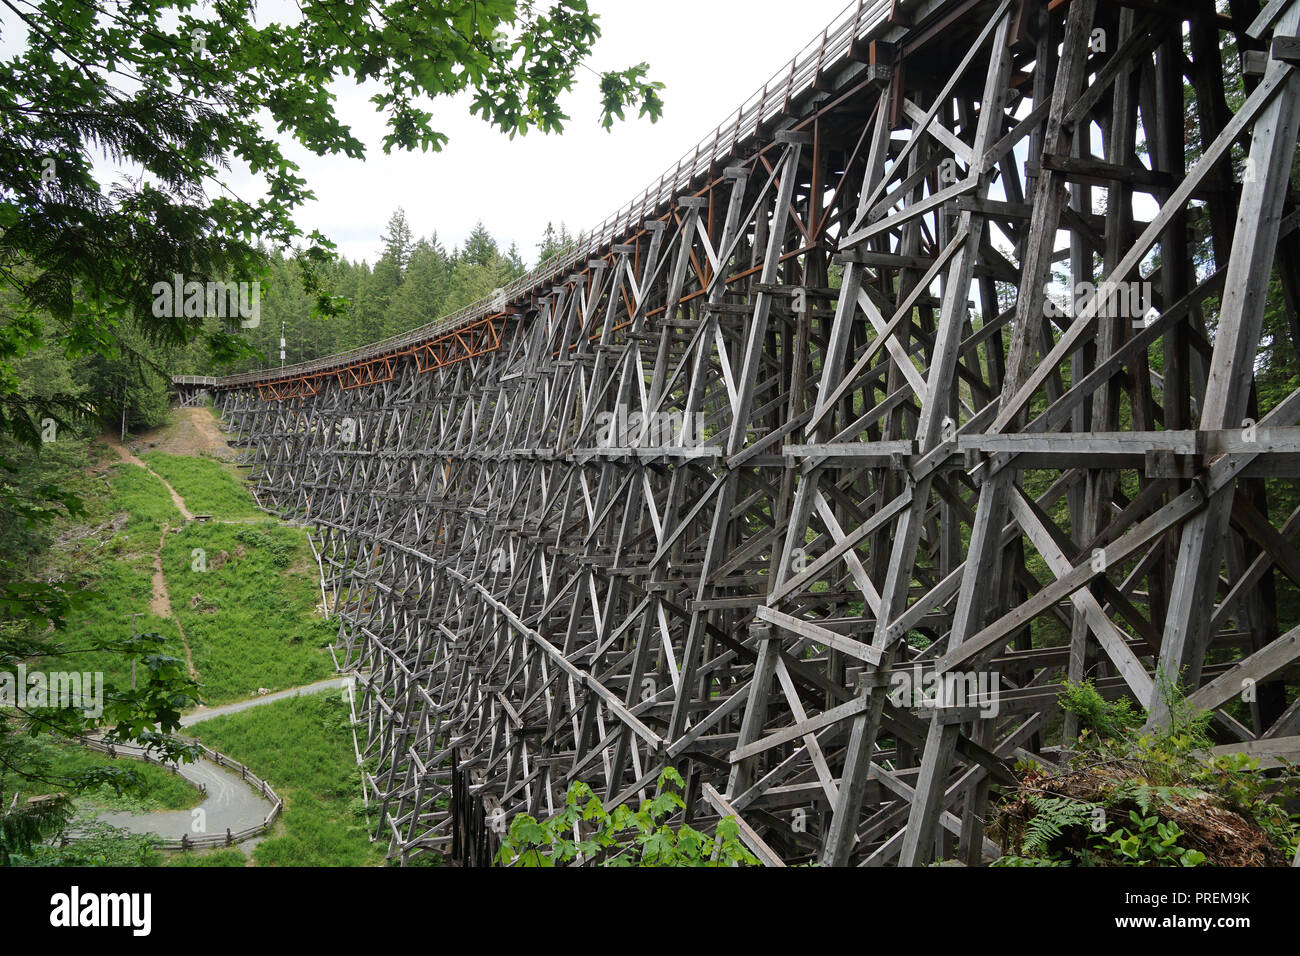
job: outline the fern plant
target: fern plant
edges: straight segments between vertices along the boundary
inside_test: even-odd
[[[1025,829],[1021,846],[1022,852],[1030,853],[1046,849],[1051,841],[1063,835],[1067,829],[1088,825],[1094,819],[1097,805],[1062,796],[1047,797],[1037,794],[1030,794],[1027,799],[1034,813]]]
[[[1064,767],[1047,769],[1035,763],[1017,765],[1020,785],[1007,796],[994,818],[990,833],[1001,836],[1004,856],[993,865],[1197,866],[1208,861],[1220,865],[1276,865],[1291,861],[1300,838],[1299,818],[1286,811],[1285,798],[1296,789],[1297,775],[1289,768],[1267,779],[1259,773],[1257,761],[1245,754],[1213,755],[1209,727],[1211,715],[1194,711],[1175,686],[1160,687],[1172,717],[1167,727],[1141,730],[1146,715],[1126,700],[1107,702],[1090,682],[1068,684],[1061,696],[1062,707],[1078,716],[1080,731],[1077,747]]]

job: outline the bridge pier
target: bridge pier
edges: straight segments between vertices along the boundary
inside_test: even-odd
[[[214,397],[215,387],[217,383],[217,378],[209,376],[176,376],[172,382],[172,389],[175,393],[179,407],[196,407],[201,406]]]

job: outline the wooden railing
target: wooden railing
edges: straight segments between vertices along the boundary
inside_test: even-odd
[[[222,833],[195,836],[183,835],[180,840],[164,840],[154,843],[160,849],[185,850],[234,845],[268,830],[280,813],[283,803],[270,784],[257,776],[245,765],[204,745],[198,740],[177,735],[174,739],[197,747],[204,758],[215,765],[238,772],[242,780],[271,803],[272,807],[260,823],[235,831],[228,828]],[[78,742],[87,748],[115,758],[121,756],[157,765],[179,775],[179,765],[174,761],[166,761],[155,756],[147,749],[134,744],[108,743],[98,738],[78,737]]]

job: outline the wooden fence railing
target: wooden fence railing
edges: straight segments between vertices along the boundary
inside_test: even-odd
[[[216,765],[239,773],[241,779],[273,805],[263,821],[237,831],[228,828],[222,833],[192,836],[185,834],[178,840],[161,840],[156,845],[161,849],[186,850],[233,845],[265,832],[272,825],[282,809],[283,803],[270,784],[257,776],[245,765],[191,738],[177,735],[176,739],[198,747],[204,759]],[[109,743],[97,738],[81,737],[77,741],[89,749],[114,757],[123,756],[154,764],[179,774],[179,767],[176,762],[159,759],[144,748],[133,744]]]

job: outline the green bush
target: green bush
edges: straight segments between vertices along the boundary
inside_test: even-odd
[[[670,767],[659,776],[656,795],[634,812],[622,803],[610,814],[587,785],[576,780],[568,790],[564,810],[542,822],[525,813],[514,817],[496,858],[504,866],[551,867],[581,859],[585,862],[607,867],[716,867],[758,864],[758,860],[741,843],[736,819],[728,817],[718,823],[715,837],[710,837],[683,823],[675,830],[667,824],[671,817],[686,807],[680,795],[684,783],[676,770]],[[575,825],[584,836],[574,839]]]
[[[137,867],[158,865],[164,860],[152,836],[136,834],[121,828],[83,817],[75,823],[76,839],[62,846],[58,843],[37,845],[29,852],[11,857],[9,863],[14,866],[70,867]]]

